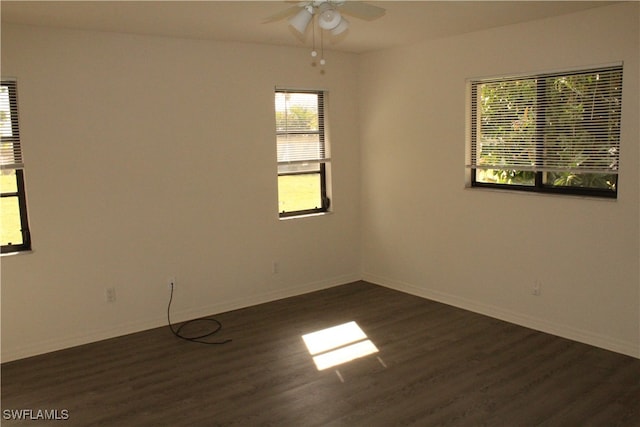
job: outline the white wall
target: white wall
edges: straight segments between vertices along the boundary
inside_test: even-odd
[[[639,3],[630,2],[575,14],[490,30],[364,55],[359,63],[362,161],[363,277],[370,281],[602,347],[640,357],[639,320],[640,253],[639,100]],[[465,188],[465,82],[467,78],[605,64],[624,60],[624,79],[621,163],[617,201],[550,195],[534,195]],[[541,281],[541,296],[532,296],[529,289],[535,280]]]
[[[175,321],[232,309],[359,279],[359,155],[356,89],[356,55],[329,53],[326,75],[311,67],[308,49],[60,30],[24,26],[2,25],[2,76],[17,76],[29,215],[33,241],[33,253],[2,258],[2,360],[5,361],[166,324],[167,277],[177,276],[173,315]],[[277,214],[277,179],[273,93],[275,85],[329,90],[328,108],[333,160],[333,213],[320,217],[280,221]],[[105,288],[115,287],[117,300],[109,305],[105,300]],[[279,273],[272,274],[274,260],[279,263]]]

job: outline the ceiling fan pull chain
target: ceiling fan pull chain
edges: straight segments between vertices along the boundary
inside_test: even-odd
[[[324,42],[324,36],[323,38],[324,33],[321,29],[320,31],[321,49],[321,54],[320,65],[322,66],[326,64],[326,61],[324,57],[324,45],[323,40]]]
[[[318,53],[316,50],[316,43],[315,32],[316,28],[315,27],[315,23],[312,23],[312,41],[313,49],[311,53],[311,56],[315,58],[315,56],[316,58]]]

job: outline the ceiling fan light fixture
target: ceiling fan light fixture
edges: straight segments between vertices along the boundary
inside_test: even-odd
[[[304,34],[309,23],[313,17],[313,13],[305,7],[301,10],[295,15],[288,20],[289,24],[297,31],[302,34]]]
[[[338,35],[342,33],[348,29],[349,27],[349,21],[342,17],[339,24],[333,29],[331,30],[331,34],[334,35]]]
[[[321,28],[327,30],[332,30],[338,26],[342,22],[342,17],[339,11],[332,6],[326,3],[325,3],[319,7],[319,15],[318,22]]]

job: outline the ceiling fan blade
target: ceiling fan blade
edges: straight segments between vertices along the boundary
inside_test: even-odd
[[[347,0],[339,6],[340,11],[357,18],[370,21],[377,19],[381,17],[386,13],[385,9],[380,7],[365,3],[360,1],[355,1]]]
[[[265,23],[269,23],[277,21],[293,15],[299,11],[300,11],[300,6],[292,6],[266,18],[262,21],[263,25]]]

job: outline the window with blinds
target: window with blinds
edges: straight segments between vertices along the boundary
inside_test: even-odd
[[[613,197],[617,195],[620,148],[620,132],[622,97],[622,64],[565,72],[506,78],[470,80],[470,161],[467,167],[471,169],[471,186],[485,186],[547,192]]]
[[[294,216],[328,211],[329,199],[327,195],[327,164],[330,162],[325,135],[325,93],[321,91],[298,91],[276,89],[275,96],[276,139],[277,148],[279,211],[281,217]]]
[[[0,83],[0,240],[2,253],[8,253],[29,250],[31,246],[31,242],[27,218],[24,179],[24,167],[18,122],[17,85],[16,80],[2,79]]]

